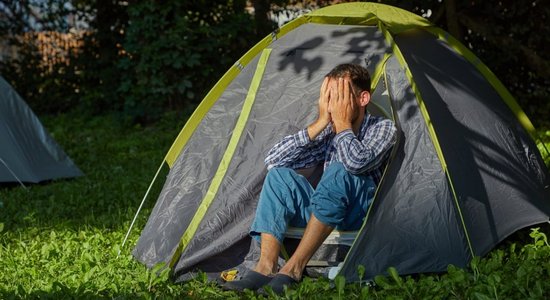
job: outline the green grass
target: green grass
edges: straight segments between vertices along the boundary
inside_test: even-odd
[[[162,183],[156,185],[130,236],[128,243],[117,258],[120,245],[142,197],[173,140],[183,125],[183,117],[172,113],[153,126],[143,127],[122,125],[111,116],[93,117],[80,117],[73,114],[41,118],[49,131],[87,176],[81,178],[31,185],[26,189],[16,185],[0,187],[0,299],[24,298],[59,299],[112,298],[121,299],[177,298],[200,299],[252,299],[261,297],[251,292],[240,294],[222,291],[202,275],[184,284],[172,284],[166,271],[148,270],[132,258],[130,251],[137,240],[151,210]],[[373,286],[364,283],[346,284],[342,277],[334,281],[305,279],[300,286],[286,294],[285,298],[324,299],[399,299],[442,298],[471,299],[550,298],[550,247],[546,238],[548,231],[546,227],[538,231],[523,231],[501,245],[484,258],[476,258],[468,269],[449,268],[446,274],[401,277],[391,268],[388,277],[377,277]],[[543,129],[538,131],[550,149],[550,130]],[[546,162],[550,165],[550,157],[545,155]],[[545,153],[540,143],[540,152]]]

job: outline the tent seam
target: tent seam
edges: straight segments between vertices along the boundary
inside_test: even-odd
[[[309,22],[309,18],[305,16],[301,16],[278,29],[274,33],[276,34],[270,34],[265,37],[248,51],[229,68],[227,72],[223,75],[203,99],[199,105],[190,117],[176,138],[166,155],[164,159],[171,168],[200,123],[210,109],[217,101],[220,97],[225,89],[255,57],[270,45],[274,41],[280,38],[297,27]]]
[[[391,35],[380,21],[379,23],[379,27],[383,32],[386,38],[391,45],[393,52],[396,56],[398,63],[404,68],[406,76],[414,93],[423,118],[428,129],[429,135],[435,148],[441,164],[442,168],[446,175],[456,207],[464,232],[470,253],[475,258],[475,254],[460,206],[458,200],[450,174],[438,139],[425,104],[413,78],[412,73],[402,53]]]
[[[170,268],[174,267],[183,252],[187,247],[198,229],[199,225],[215,197],[232,160],[234,154],[246,125],[256,98],[256,95],[263,77],[264,72],[272,49],[267,48],[263,50],[254,75],[251,82],[246,99],[245,99],[241,113],[233,131],[231,138],[217,170],[205,195],[186,230],[183,234],[170,262]]]
[[[358,237],[364,229],[371,213],[372,208],[377,198],[380,188],[382,185],[386,176],[388,168],[395,157],[397,153],[397,146],[400,141],[401,140],[397,139],[392,150],[385,167],[383,172],[379,183],[376,189],[374,194],[373,199],[369,206],[362,225],[358,232],[358,233],[346,255],[343,261],[342,267],[339,271],[338,274],[347,267],[346,265],[349,256],[353,248]],[[382,66],[380,67],[385,76],[385,66],[388,60],[392,55],[388,53],[380,63]],[[394,120],[398,119],[394,112]],[[379,79],[376,81],[379,81],[382,76],[379,76]],[[388,81],[384,79],[386,82]],[[391,105],[391,99],[390,102]]]

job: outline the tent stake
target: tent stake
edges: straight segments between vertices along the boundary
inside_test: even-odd
[[[9,167],[5,161],[1,158],[0,157],[0,161],[8,170],[14,177],[24,189],[28,191],[28,189],[17,176]]]
[[[127,232],[123,241],[119,249],[117,254],[117,258],[119,257],[122,250],[126,242],[138,216],[149,193],[161,170],[163,166],[164,162],[164,160],[163,160],[155,175],[148,188],[134,217]]]

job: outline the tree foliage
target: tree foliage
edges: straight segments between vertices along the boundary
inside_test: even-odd
[[[404,2],[409,2],[409,10],[421,15],[431,11],[428,19],[435,24],[443,28],[471,49],[497,76],[507,87],[527,113],[532,116],[537,125],[549,126],[547,119],[550,109],[550,53],[545,49],[550,43],[550,26],[548,22],[550,15],[550,6],[546,0],[529,0],[473,1],[457,0],[439,1],[423,0],[421,1],[395,1],[398,6],[402,6]]]
[[[254,33],[251,15],[245,11],[245,0],[223,1],[166,1],[160,2],[144,0],[128,2],[113,0],[48,0],[46,5],[39,7],[40,1],[22,1],[16,4],[9,0],[0,0],[0,27],[9,46],[17,48],[17,55],[1,62],[0,69],[2,73],[36,111],[50,113],[61,112],[76,108],[93,113],[116,111],[135,121],[149,121],[158,118],[161,112],[167,109],[178,109],[197,103],[222,73],[258,39]],[[67,56],[64,62],[47,67],[40,64],[43,59],[33,39],[22,42],[21,37],[30,32],[53,30],[67,32],[67,18],[76,18],[86,25],[80,38],[82,45],[75,53]]]
[[[77,70],[70,65],[64,63],[52,65],[44,64],[44,57],[39,51],[39,44],[34,33],[38,31],[43,33],[41,37],[47,37],[49,32],[67,32],[69,28],[65,18],[69,13],[68,8],[64,5],[65,1],[61,0],[37,1],[22,1],[0,0],[0,74],[8,80],[15,88],[32,106],[36,111],[62,111],[70,109],[77,100],[78,92],[75,93],[81,81]],[[68,52],[65,58],[67,62],[74,60],[76,53]],[[39,15],[38,10],[44,11]]]
[[[185,1],[170,0],[161,2],[148,0],[125,1],[117,0],[28,0],[22,1],[0,0],[0,41],[18,46],[18,57],[0,62],[0,71],[38,112],[57,112],[77,108],[95,113],[111,110],[117,111],[135,120],[151,120],[167,109],[180,109],[198,102],[223,72],[253,45],[276,27],[269,17],[269,13],[297,7],[312,9],[344,1],[322,0],[311,1],[295,0],[255,0],[250,3],[255,13],[247,13],[245,0]],[[423,16],[449,32],[471,49],[504,83],[537,125],[550,126],[546,120],[550,109],[550,55],[545,48],[550,43],[549,6],[544,0],[497,1],[441,0],[378,0],[385,4],[394,5]],[[68,62],[44,69],[34,44],[15,38],[29,31],[52,31],[67,32],[70,28],[69,19],[74,16],[87,25],[81,38],[83,44],[78,53],[69,53]]]
[[[120,58],[119,55],[122,50],[129,19],[126,2],[114,0],[77,0],[71,2],[75,9],[73,13],[83,20],[88,27],[82,37],[83,46],[74,64],[75,68],[79,68],[82,81],[80,86],[81,96],[78,105],[80,109],[94,113],[100,113],[105,111],[118,109],[121,100],[117,91],[123,77],[117,69],[117,65]]]
[[[161,4],[148,0],[135,2],[128,8],[129,24],[124,45],[126,53],[119,62],[118,67],[123,77],[119,90],[123,100],[123,110],[127,115],[140,118],[157,117],[166,108],[182,108],[190,103],[197,102],[227,68],[248,48],[253,37],[250,16],[244,12],[244,1],[199,1],[191,2],[174,0]]]

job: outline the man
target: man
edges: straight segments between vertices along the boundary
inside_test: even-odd
[[[277,293],[282,293],[284,285],[290,285],[301,280],[303,272],[308,261],[334,228],[342,230],[356,230],[360,228],[381,176],[383,166],[396,139],[396,129],[392,121],[369,115],[366,111],[366,107],[370,100],[370,77],[367,70],[359,65],[343,64],[336,67],[327,74],[321,86],[319,101],[319,115],[316,121],[296,134],[285,137],[271,149],[265,161],[269,171],[262,188],[255,218],[250,231],[251,236],[261,242],[261,255],[255,269],[248,272],[241,280],[228,282],[223,287],[227,289],[240,290],[248,289],[255,290],[267,284]],[[303,237],[294,253],[282,268],[278,269],[278,257],[286,230],[289,225],[306,228]],[[317,186],[313,188],[306,178],[298,174],[295,170],[314,166],[324,163],[324,172]]]

